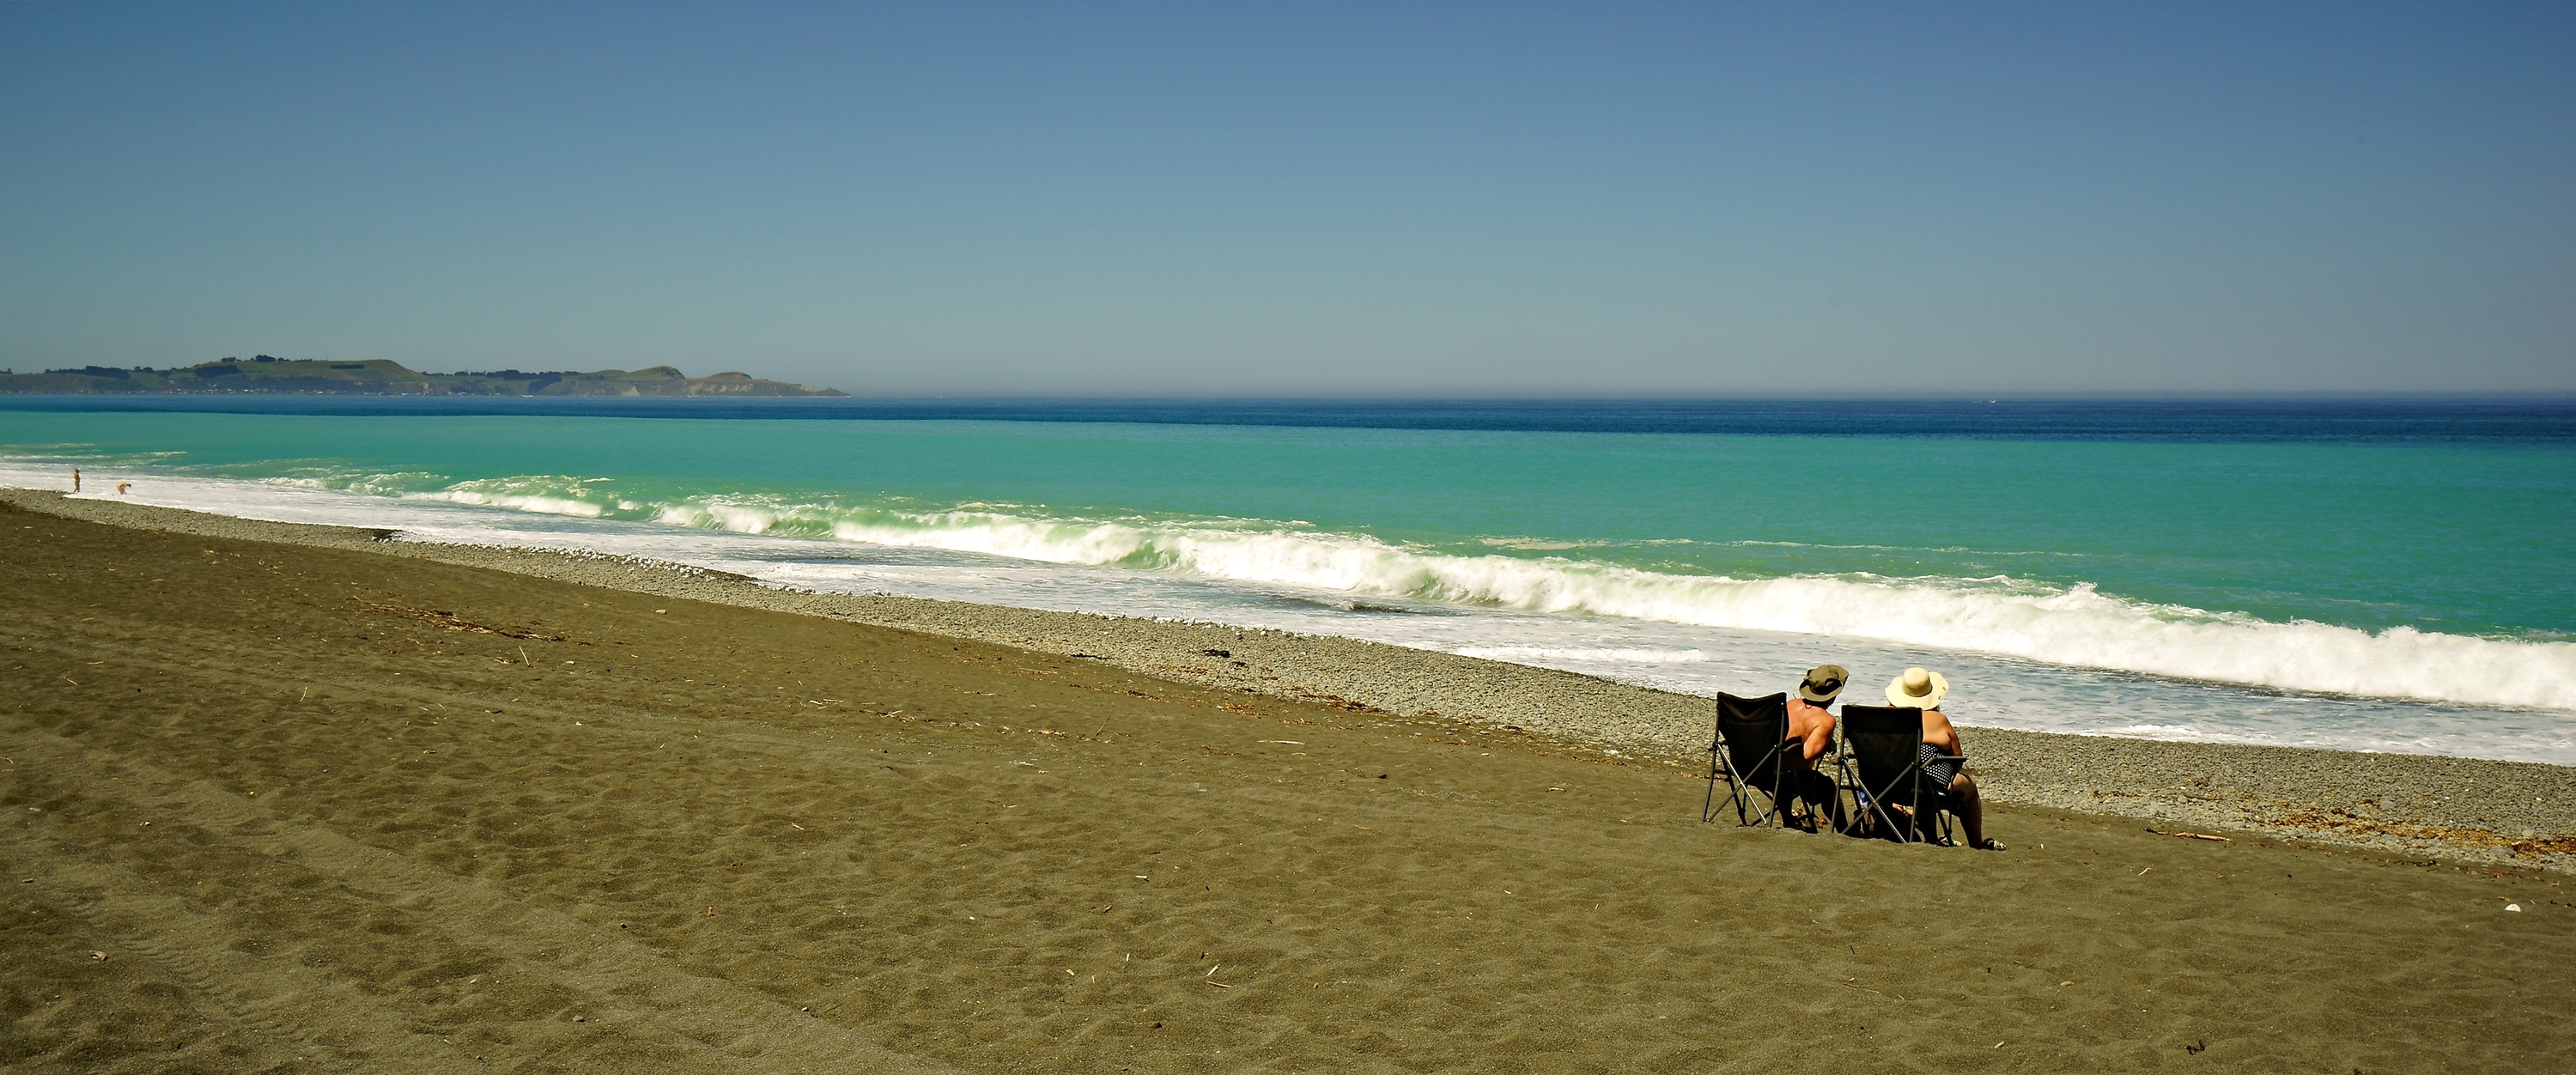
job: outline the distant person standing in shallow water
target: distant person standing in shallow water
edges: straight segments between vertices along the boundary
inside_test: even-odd
[[[73,472],[73,487],[72,492],[76,494],[80,492],[82,481],[81,471],[76,467]]]
[[[1947,680],[1938,674],[1916,666],[1892,681],[1885,692],[1889,706],[1922,710],[1923,738],[1920,755],[1926,780],[1946,788],[1957,804],[1970,847],[1983,850],[2005,851],[2003,843],[1985,837],[1982,828],[1982,803],[1976,783],[1963,771],[1964,761],[1948,760],[1947,756],[1964,757],[1964,750],[1955,728],[1940,708],[1948,689]]]

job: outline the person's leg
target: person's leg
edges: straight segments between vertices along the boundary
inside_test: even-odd
[[[1820,809],[1834,832],[1843,832],[1847,825],[1838,789],[1830,775],[1811,768],[1803,774],[1801,794],[1811,806]]]
[[[1787,769],[1783,776],[1788,802],[1782,805],[1787,812],[1790,824],[1794,827],[1813,831],[1813,800],[1809,778],[1813,775],[1810,771],[1798,767],[1792,762],[1783,762]]]
[[[1951,780],[1948,790],[1957,805],[1957,812],[1963,822],[1969,845],[1973,848],[1987,849],[1989,845],[1982,828],[1982,805],[1978,790],[1972,779],[1963,772]]]

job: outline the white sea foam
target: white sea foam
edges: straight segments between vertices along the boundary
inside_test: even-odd
[[[2311,622],[2272,622],[2241,614],[2132,601],[2100,594],[2090,585],[2059,587],[2007,579],[1908,579],[1861,575],[1745,579],[1660,573],[1559,557],[1466,556],[1409,549],[1366,536],[1232,525],[1026,517],[990,511],[811,510],[704,502],[662,509],[661,520],[762,534],[799,515],[843,541],[966,552],[1059,564],[1120,567],[1332,591],[1356,596],[1852,638],[1989,653],[2069,665],[2293,690],[2508,706],[2576,709],[2576,643],[2494,639],[2394,628],[2377,632]]]
[[[528,530],[542,516],[589,528],[623,517],[680,540],[692,529],[971,555],[1277,593],[1523,614],[1566,625],[1513,638],[1438,635],[1431,616],[1402,629],[1437,649],[1701,688],[1704,633],[1639,646],[1654,624],[1864,641],[1899,650],[1934,650],[2267,689],[2561,711],[2576,710],[2576,643],[2485,638],[2396,628],[2378,632],[2125,600],[2084,585],[2060,587],[2010,579],[1891,578],[1857,574],[1754,579],[1662,573],[1561,556],[1464,555],[1392,544],[1372,537],[1229,519],[1067,519],[999,503],[932,511],[721,496],[662,503],[592,488],[584,478],[540,477],[471,482],[423,490],[411,475],[366,475],[329,480],[255,483],[173,478],[149,486],[174,506],[300,521],[406,525],[360,503],[327,505],[332,485],[382,506],[388,493],[427,510],[506,509],[529,523],[495,528],[441,515],[422,533],[447,539],[558,544],[593,540],[565,532]],[[1042,581],[1033,575],[1009,581],[1027,592],[1098,593],[1105,575]],[[941,579],[967,599],[1027,599],[976,595],[990,568],[947,567]],[[650,544],[656,555],[690,560],[689,546]],[[2552,718],[2527,733],[2564,741]],[[1591,631],[1584,624],[1633,624],[1637,630]],[[1494,627],[1480,618],[1455,627],[1473,632]],[[2158,723],[2156,737],[2188,737]]]
[[[410,499],[433,500],[576,517],[597,518],[605,514],[605,506],[585,501],[539,495],[479,492],[458,490],[432,493],[407,494]]]
[[[1514,663],[1559,662],[1596,663],[1616,663],[1640,665],[1693,664],[1708,661],[1707,653],[1699,649],[1672,650],[1625,647],[1486,646],[1458,648],[1455,652],[1463,656]]]
[[[384,474],[344,483],[343,488],[379,494],[391,492],[405,499],[439,501],[546,514],[596,519],[608,514],[611,504],[584,498],[585,479],[550,476],[537,476],[461,482],[432,491],[402,492],[404,480],[412,475]],[[324,488],[334,484],[326,479],[320,483]]]

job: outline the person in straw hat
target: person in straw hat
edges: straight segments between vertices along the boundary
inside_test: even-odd
[[[1889,706],[1922,709],[1923,741],[1920,749],[1925,779],[1945,787],[1956,802],[1971,847],[1984,850],[2004,851],[2004,845],[1983,835],[1982,806],[1976,783],[1963,770],[1964,762],[1950,759],[1965,756],[1957,731],[1940,708],[1950,687],[1942,675],[1920,667],[1911,667],[1887,686],[1886,696]]]

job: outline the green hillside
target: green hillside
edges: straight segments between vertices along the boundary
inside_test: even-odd
[[[126,369],[95,366],[49,370],[41,373],[0,373],[0,394],[308,394],[665,397],[752,396],[770,397],[845,396],[843,392],[755,378],[737,371],[693,378],[668,365],[632,371],[621,370],[529,372],[512,369],[448,374],[419,373],[389,360],[333,361],[280,359],[265,355],[246,360],[225,359],[187,367]]]

